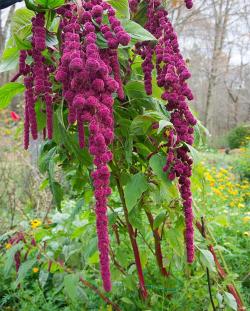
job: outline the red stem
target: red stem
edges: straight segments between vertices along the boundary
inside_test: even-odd
[[[120,196],[122,203],[127,227],[130,239],[134,254],[135,262],[138,274],[140,289],[141,295],[144,300],[148,297],[147,288],[146,290],[144,279],[142,267],[140,257],[139,250],[136,239],[136,236],[132,226],[129,221],[128,212],[123,191],[119,178],[116,178],[117,186]]]
[[[14,82],[23,74],[19,72],[10,80],[10,82]]]
[[[155,254],[158,266],[160,271],[163,276],[169,276],[169,272],[167,271],[163,265],[163,259],[161,247],[161,238],[159,233],[158,228],[153,229],[154,220],[153,216],[150,212],[146,211],[146,214],[148,218],[151,228],[153,232],[154,239],[155,245]]]
[[[100,298],[108,304],[112,306],[113,309],[117,311],[121,311],[121,309],[107,297],[97,288],[86,280],[81,277],[79,279],[82,284],[83,284],[94,291]]]

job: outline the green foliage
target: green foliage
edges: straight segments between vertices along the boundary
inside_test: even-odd
[[[228,135],[228,143],[230,148],[232,149],[239,148],[247,144],[248,141],[250,136],[250,126],[248,125],[241,125],[232,129]]]
[[[119,18],[125,18],[129,19],[130,17],[129,4],[127,0],[115,1],[116,0],[112,0],[108,1],[112,6],[112,7],[116,9]]]
[[[148,186],[147,181],[145,177],[142,173],[138,173],[134,175],[133,175],[127,184],[126,184],[124,192],[126,204],[129,211],[133,208],[141,197],[142,194],[147,190]]]
[[[31,42],[27,41],[27,37],[31,35],[31,19],[35,14],[31,11],[25,8],[21,8],[16,10],[12,18],[11,25],[11,32],[13,36],[15,36],[18,48],[21,49],[26,48],[22,46],[24,45],[28,45],[29,46],[25,46],[29,48],[31,47]],[[20,44],[21,42],[21,47],[18,43]]]
[[[22,93],[24,90],[24,85],[20,83],[14,82],[9,82],[11,83],[7,83],[1,87],[0,88],[0,110],[6,108],[10,103],[13,98],[14,97],[18,94]]]
[[[250,144],[249,142],[246,146],[241,149],[241,153],[240,156],[235,159],[234,164],[236,172],[240,175],[242,179],[247,178],[249,181],[250,179],[250,160],[249,162],[250,156]]]

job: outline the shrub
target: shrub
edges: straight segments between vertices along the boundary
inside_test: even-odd
[[[234,128],[229,132],[228,137],[228,143],[230,148],[232,149],[239,148],[242,146],[246,145],[249,139],[250,133],[250,125],[241,125]]]
[[[235,160],[235,168],[236,172],[240,175],[241,179],[246,178],[250,180],[250,160],[249,162],[250,156],[250,143],[248,143],[245,147],[241,149],[241,153],[240,157],[237,158],[237,160]]]

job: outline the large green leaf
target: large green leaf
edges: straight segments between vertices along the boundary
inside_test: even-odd
[[[149,161],[149,164],[152,169],[154,173],[162,183],[161,184],[161,190],[167,195],[169,199],[178,197],[178,192],[176,187],[174,183],[169,180],[166,173],[163,170],[164,165],[165,167],[166,161],[166,157],[162,155],[158,154],[156,154],[152,156]]]
[[[198,249],[200,250],[200,254],[201,254],[200,258],[202,262],[210,271],[215,272],[216,272],[215,264],[213,255],[212,254],[209,250],[202,249]]]
[[[63,199],[63,191],[61,186],[55,179],[55,172],[54,174],[55,163],[54,158],[56,154],[56,148],[51,155],[48,165],[48,170],[49,182],[52,194],[53,194],[53,200],[59,211],[60,209],[61,211],[61,203]]]
[[[224,292],[224,300],[227,305],[232,309],[236,311],[238,310],[237,305],[237,303],[234,297],[231,293],[227,292]]]
[[[19,58],[19,49],[16,47],[9,47],[5,49],[2,55],[0,63],[0,73],[12,70],[14,70],[17,66]]]
[[[126,84],[125,89],[125,90],[128,96],[132,99],[141,99],[147,97],[146,93],[145,92],[144,85],[142,81],[130,81]]]
[[[42,6],[44,8],[52,9],[60,6],[64,4],[66,2],[63,0],[35,0],[35,3]]]
[[[160,228],[158,227],[165,221],[166,217],[166,212],[162,212],[156,216],[154,220],[153,226],[153,230],[154,229]]]
[[[141,196],[148,188],[148,184],[145,176],[141,173],[137,173],[131,177],[129,182],[126,184],[125,189],[124,191],[126,204],[129,211],[135,206],[137,202],[141,197]]]
[[[16,10],[12,18],[11,27],[11,32],[13,36],[15,35],[20,40],[26,40],[26,39],[31,33],[32,26],[31,21],[32,17],[34,17],[34,12],[25,8],[21,8]]]
[[[137,23],[128,19],[122,19],[121,22],[123,26],[126,31],[131,37],[131,44],[135,44],[138,41],[156,41],[156,39],[153,35],[140,25]]]
[[[6,278],[9,274],[13,265],[14,261],[14,257],[17,251],[21,250],[23,246],[23,243],[21,242],[19,243],[14,245],[6,252],[5,257],[4,274]]]
[[[69,274],[64,277],[64,290],[66,294],[73,302],[77,302],[78,298],[77,290],[79,283],[79,276],[75,274]]]
[[[13,97],[14,97],[18,94],[23,92],[24,90],[24,85],[20,83],[14,82],[9,82],[11,83],[7,83],[1,87],[0,88],[0,109],[3,109],[7,107],[10,103]]]
[[[42,288],[44,288],[48,280],[49,276],[49,272],[47,271],[41,270],[39,274],[39,282]]]
[[[43,103],[39,100],[38,100],[35,105],[35,109],[36,113],[37,121],[38,130],[40,131],[44,129],[46,126],[46,115],[43,111]]]
[[[131,124],[130,129],[131,134],[136,135],[145,135],[148,131],[150,127],[154,120],[149,116],[139,115],[133,120]]]
[[[165,172],[163,172],[163,167],[165,166],[166,162],[166,158],[163,156],[159,154],[156,154],[152,156],[149,161],[149,164],[153,171],[159,179],[165,183],[168,183],[167,176]]]
[[[18,276],[14,284],[15,289],[24,279],[27,275],[28,273],[37,261],[37,259],[30,259],[21,264],[21,265],[18,272]]]
[[[112,5],[112,7],[116,9],[118,18],[119,17],[126,18],[130,19],[130,14],[128,0],[109,0],[111,1],[107,1]]]

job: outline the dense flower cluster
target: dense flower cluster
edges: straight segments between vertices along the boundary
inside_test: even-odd
[[[196,120],[189,109],[185,99],[192,100],[193,96],[186,82],[190,75],[183,58],[180,52],[177,37],[167,16],[167,12],[161,5],[161,0],[148,0],[147,17],[145,28],[153,34],[158,39],[157,43],[154,47],[147,42],[138,43],[136,46],[137,52],[143,59],[142,67],[144,74],[145,91],[149,96],[152,92],[152,71],[154,67],[152,61],[154,54],[156,59],[157,84],[164,89],[162,99],[167,101],[166,108],[171,113],[171,121],[174,127],[169,133],[167,140],[168,152],[166,164],[163,170],[167,173],[170,180],[178,178],[180,194],[183,200],[186,228],[185,233],[187,252],[187,260],[191,263],[194,258],[193,225],[192,198],[190,187],[190,183],[192,160],[188,154],[189,150],[188,145],[193,145],[193,127],[196,123]],[[191,6],[191,1],[186,1],[187,8]]]
[[[45,103],[46,107],[47,128],[48,138],[52,139],[53,123],[53,110],[52,106],[53,102],[52,93],[52,85],[49,81],[49,75],[51,68],[46,63],[45,57],[42,55],[42,51],[46,49],[46,31],[44,26],[45,20],[43,12],[38,14],[32,18],[32,50],[20,52],[19,63],[19,71],[24,77],[24,84],[26,88],[25,95],[25,103],[24,134],[24,148],[27,149],[29,145],[29,133],[30,131],[33,139],[37,139],[38,135],[37,128],[37,124],[35,108],[35,104],[39,97]],[[30,65],[26,64],[27,55],[32,56],[33,61]]]
[[[83,3],[83,12],[78,17],[76,5],[67,5],[60,8],[56,12],[62,16],[60,24],[62,42],[61,51],[62,55],[58,69],[56,73],[56,80],[62,83],[63,92],[63,96],[67,103],[69,112],[68,115],[68,120],[71,125],[77,121],[79,144],[82,149],[86,145],[84,131],[84,126],[88,126],[89,137],[88,142],[88,148],[91,155],[93,155],[96,168],[92,173],[93,183],[95,189],[96,209],[96,223],[98,239],[98,245],[100,256],[100,265],[104,289],[109,292],[111,288],[109,261],[109,244],[107,210],[107,198],[111,193],[111,189],[109,186],[110,173],[107,164],[112,158],[112,154],[108,147],[112,143],[114,136],[113,106],[114,102],[112,95],[116,91],[119,98],[123,100],[124,96],[118,59],[117,48],[119,44],[126,46],[130,40],[129,36],[122,27],[120,22],[115,16],[115,11],[108,3],[101,0],[94,0]],[[108,49],[100,49],[97,44],[97,32],[100,30],[107,42]],[[103,14],[107,14],[108,18],[109,24],[103,24]]]

